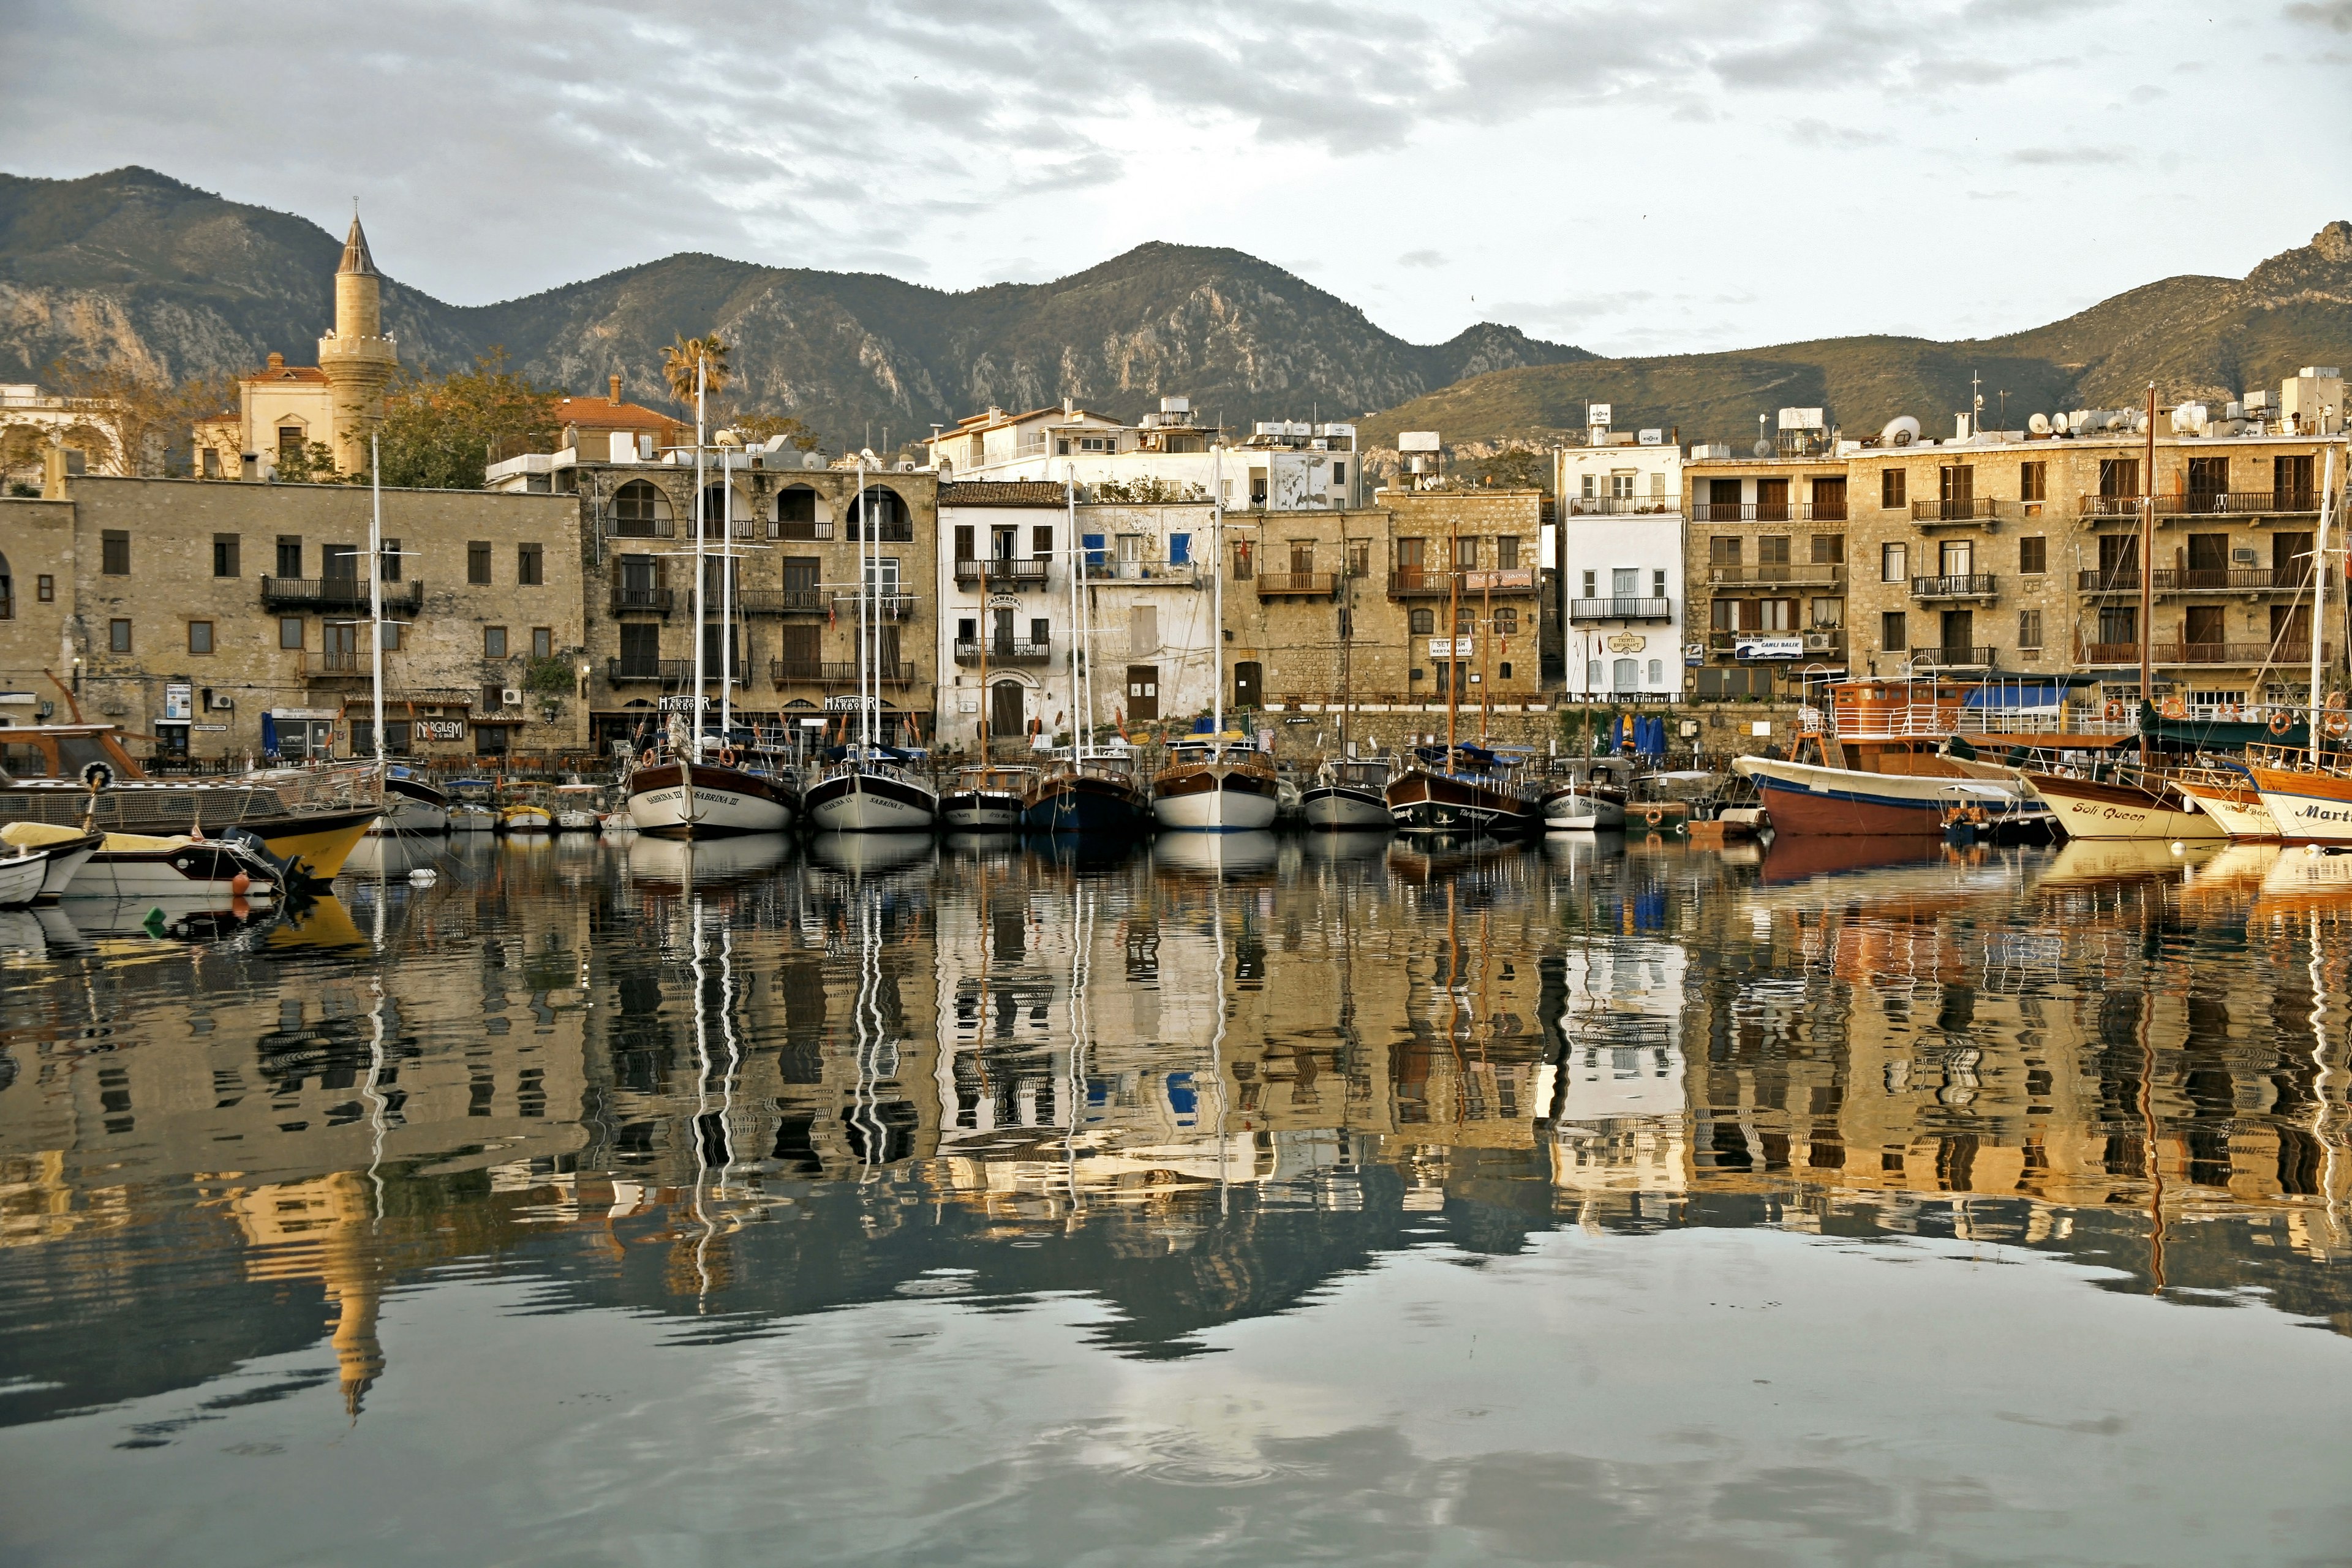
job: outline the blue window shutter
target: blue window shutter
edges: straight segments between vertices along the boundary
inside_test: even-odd
[[[1169,536],[1169,550],[1168,558],[1171,564],[1179,565],[1190,563],[1191,535],[1187,533],[1173,533]]]
[[[1106,563],[1105,535],[1095,533],[1088,533],[1082,536],[1082,543],[1087,563],[1089,567],[1098,567]]]

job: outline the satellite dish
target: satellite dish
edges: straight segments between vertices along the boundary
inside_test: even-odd
[[[2034,435],[2048,435],[2053,432],[2053,426],[2052,419],[2046,415],[2036,413],[2032,416],[2028,422],[2028,430]]]
[[[820,452],[812,450],[803,454],[802,462],[803,469],[823,469],[827,464]]]
[[[1774,452],[1774,445],[1769,439],[1760,438],[1753,444],[1752,451],[1755,457],[1761,458],[1770,458]]]
[[[1883,427],[1881,435],[1882,445],[1891,447],[1906,447],[1918,440],[1921,434],[1921,426],[1917,418],[1906,415],[1890,421]]]

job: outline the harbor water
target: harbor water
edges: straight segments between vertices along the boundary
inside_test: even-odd
[[[2352,1433],[2352,859],[2252,847],[1917,849],[1827,839],[1710,848],[1570,835],[1525,846],[1244,833],[1176,836],[1103,854],[1021,838],[369,840],[330,897],[279,913],[72,906],[0,914],[0,1550],[11,1564],[1685,1563],[2289,1563],[2352,1557],[2345,1456]]]

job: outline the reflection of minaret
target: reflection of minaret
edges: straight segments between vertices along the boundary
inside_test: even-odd
[[[319,366],[331,387],[331,442],[338,468],[348,474],[368,471],[368,438],[381,425],[384,393],[398,365],[395,340],[382,331],[379,278],[355,211],[335,280],[335,325],[319,342]]]
[[[341,1388],[346,1410],[355,1421],[366,1392],[385,1370],[386,1360],[376,1332],[382,1279],[371,1190],[362,1173],[348,1172],[301,1182],[261,1186],[233,1200],[235,1212],[248,1243],[247,1273],[254,1279],[319,1279],[336,1311],[331,1339],[337,1353]]]

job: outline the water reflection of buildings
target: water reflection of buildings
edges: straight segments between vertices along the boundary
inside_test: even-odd
[[[1569,946],[1563,953],[1562,1048],[1553,1115],[1554,1178],[1563,1189],[1582,1193],[1664,1194],[1684,1192],[1689,1181],[1684,1027],[1685,952],[1680,944],[1657,939],[1612,935]]]

